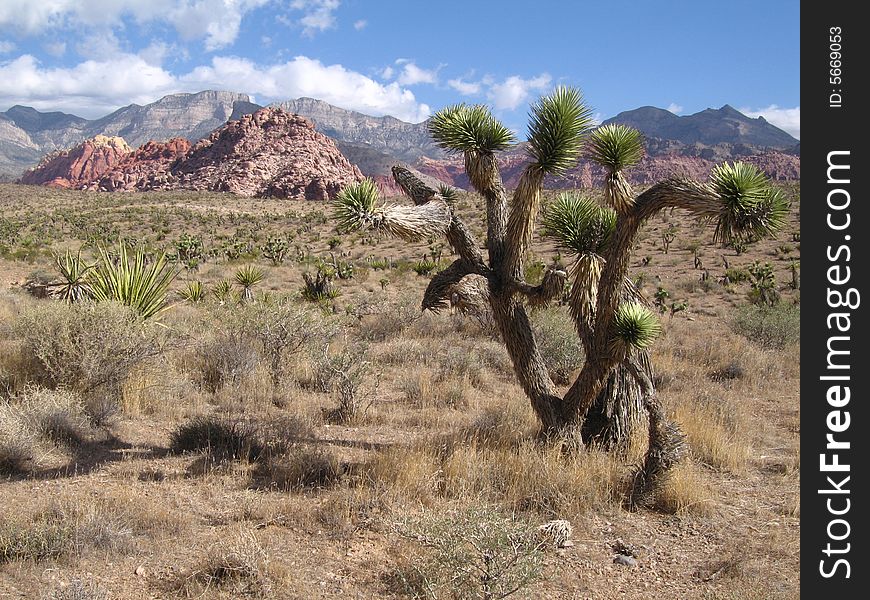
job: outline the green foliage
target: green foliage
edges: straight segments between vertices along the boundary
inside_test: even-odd
[[[670,293],[663,287],[659,287],[654,295],[654,305],[658,308],[661,313],[665,313],[667,310],[666,304],[666,300],[670,297]]]
[[[581,92],[574,88],[558,86],[551,95],[540,98],[531,108],[528,138],[530,153],[541,170],[547,173],[558,174],[574,166],[579,157],[584,137],[593,123],[591,109],[584,104]]]
[[[348,185],[339,193],[333,203],[338,230],[348,232],[369,227],[375,214],[380,196],[376,183],[371,179],[366,179],[361,182]]]
[[[119,244],[117,257],[112,257],[105,248],[99,248],[100,261],[91,275],[91,286],[93,298],[97,301],[115,301],[132,308],[145,320],[154,317],[164,310],[169,286],[178,273],[168,266],[165,253],[150,261],[143,248],[138,246],[133,256],[129,256],[127,246]]]
[[[276,265],[283,263],[289,251],[289,241],[285,238],[271,236],[265,244],[261,249],[262,255]]]
[[[446,107],[438,112],[429,120],[429,130],[436,143],[442,148],[450,152],[477,152],[490,153],[505,149],[516,141],[512,131],[494,118],[487,106],[459,104]]]
[[[776,281],[772,266],[768,263],[761,265],[757,260],[747,268],[749,274],[751,290],[749,295],[750,301],[754,304],[758,304],[772,306],[779,302],[780,296],[776,286]]]
[[[185,301],[189,303],[194,304],[204,301],[206,295],[204,285],[199,281],[190,281],[186,287],[178,292],[180,297]]]
[[[53,254],[54,264],[61,278],[61,282],[51,286],[55,295],[65,302],[80,302],[91,297],[92,293],[88,277],[90,272],[94,269],[94,265],[87,265],[81,256],[81,249],[75,256],[68,250],[62,255],[58,253]]]
[[[229,302],[232,298],[233,291],[231,282],[227,280],[221,280],[214,285],[211,292],[214,298],[221,304]]]
[[[424,276],[428,275],[434,271],[438,266],[437,262],[428,258],[429,257],[425,257],[417,262],[413,265],[413,270],[419,275]]]
[[[787,215],[789,204],[780,190],[771,187],[765,174],[756,166],[740,162],[726,163],[714,168],[711,174],[711,185],[723,203],[723,210],[718,220],[714,234],[714,241],[726,243],[736,240],[758,239],[773,234],[781,228]]]
[[[800,306],[785,302],[781,302],[773,306],[751,304],[740,307],[732,324],[733,330],[766,348],[780,349],[786,346],[800,341]]]
[[[621,347],[643,350],[649,348],[661,332],[661,325],[657,317],[645,306],[639,303],[623,303],[618,308],[613,320],[613,341]]]
[[[261,282],[263,278],[263,271],[254,265],[245,265],[238,270],[235,275],[235,280],[242,288],[242,298],[247,301],[252,300],[253,296],[252,288],[256,285]]]
[[[438,193],[448,204],[452,205],[458,199],[459,195],[459,191],[455,188],[446,184],[438,184]]]
[[[643,157],[644,149],[642,136],[638,130],[622,124],[606,124],[593,131],[587,146],[587,156],[613,173],[635,165]]]
[[[340,293],[334,286],[332,282],[332,276],[323,270],[319,269],[313,277],[308,271],[303,273],[304,286],[301,292],[302,297],[307,300],[314,302],[319,302],[336,298]]]
[[[186,268],[192,270],[197,268],[204,259],[204,252],[203,243],[200,237],[188,234],[183,234],[175,243],[175,256],[178,262],[182,263]]]
[[[616,212],[610,208],[601,206],[591,198],[575,192],[561,193],[545,212],[543,219],[544,235],[553,238],[562,246],[580,255],[589,253],[602,254],[616,227]]]
[[[474,506],[463,510],[445,515],[428,515],[402,525],[401,533],[421,546],[423,551],[412,558],[406,569],[400,569],[398,575],[407,592],[414,598],[490,599],[505,598],[514,595],[541,578],[543,569],[543,551],[537,535],[537,529],[524,521],[503,515],[496,509],[486,506]]]

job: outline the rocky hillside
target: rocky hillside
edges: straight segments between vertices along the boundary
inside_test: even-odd
[[[121,162],[132,150],[123,138],[98,135],[69,150],[56,152],[44,158],[36,168],[25,173],[21,179],[21,183],[80,189],[99,179],[110,170]]]
[[[0,114],[0,177],[13,178],[37,164],[42,157],[56,151],[68,149],[96,136],[122,137],[134,148],[152,140],[167,140],[174,137],[182,137],[194,142],[208,135],[231,119],[237,119],[260,108],[245,94],[216,91],[205,91],[194,94],[174,94],[144,106],[132,104],[99,119],[90,120],[60,112],[44,113],[29,107],[15,106]]]
[[[145,189],[186,189],[224,191],[251,197],[301,198],[312,200],[324,200],[335,197],[344,185],[363,179],[362,173],[343,156],[331,139],[316,131],[310,121],[277,108],[266,108],[228,123],[194,146],[183,160],[176,162],[170,172],[172,179],[163,185],[149,187]]]
[[[193,146],[186,138],[173,138],[166,142],[149,141],[136,150],[128,154],[100,178],[87,182],[86,187],[104,191],[133,191],[158,188],[171,180],[170,171],[175,162],[184,158]]]
[[[362,173],[344,157],[332,140],[315,130],[310,121],[277,108],[265,108],[225,124],[207,138],[192,146],[185,138],[174,138],[165,143],[149,142],[134,151],[119,137],[97,136],[68,151],[55,154],[22,177],[21,182],[25,183],[107,191],[131,191],[184,189],[228,192],[249,197],[268,197],[322,200],[333,198],[346,184],[363,179]]]

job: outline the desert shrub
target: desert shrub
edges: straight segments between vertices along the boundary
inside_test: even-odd
[[[229,320],[219,320],[218,326],[212,325],[210,333],[202,337],[194,349],[194,370],[199,384],[208,392],[214,393],[226,386],[235,383],[254,372],[260,360],[254,337],[243,325],[231,319]]]
[[[422,313],[414,298],[404,297],[395,302],[389,302],[379,299],[363,301],[352,309],[352,313],[360,321],[356,331],[357,336],[366,341],[377,342],[397,337],[404,330],[421,318]]]
[[[270,489],[291,490],[323,488],[329,487],[340,481],[344,471],[344,467],[334,454],[321,448],[308,445],[297,445],[283,455],[260,463],[253,476]]]
[[[245,596],[263,598],[271,595],[274,583],[269,554],[252,532],[240,530],[228,540],[220,540],[208,549],[189,575],[178,582],[179,590],[189,597],[204,597],[211,589],[220,589],[233,593],[234,597]]]
[[[35,435],[49,442],[70,447],[74,447],[83,443],[90,432],[88,418],[81,400],[77,395],[65,390],[50,390],[42,388],[32,387],[25,390],[18,400],[18,408],[22,413],[26,428]]]
[[[547,309],[536,312],[533,318],[533,331],[540,351],[548,370],[550,376],[557,385],[566,385],[570,380],[571,373],[583,365],[583,351],[581,343],[576,334],[573,322],[564,310],[552,309]]]
[[[177,427],[170,435],[170,450],[177,453],[192,452],[206,452],[210,457],[218,460],[233,459],[256,461],[287,453],[300,439],[312,437],[311,429],[297,419],[289,417],[274,419],[262,423],[252,419],[228,415],[200,415],[193,418]]]
[[[20,560],[40,561],[58,558],[68,552],[72,547],[73,529],[70,524],[51,520],[43,520],[25,525],[10,521],[0,521],[0,564]]]
[[[230,323],[238,332],[246,332],[257,341],[268,366],[273,386],[278,386],[283,376],[287,358],[305,350],[315,341],[319,342],[331,339],[335,333],[335,328],[318,313],[283,300],[275,303],[260,303],[243,307],[227,316]]]
[[[34,440],[26,428],[26,424],[20,410],[13,406],[8,402],[0,402],[0,475],[9,474],[21,474],[27,472],[34,457]]]
[[[790,344],[798,342],[800,338],[800,306],[784,302],[772,306],[760,305],[748,305],[740,307],[732,324],[733,330],[766,348],[782,348]]]
[[[142,321],[133,310],[113,302],[64,304],[58,303],[38,303],[23,311],[14,327],[15,332],[23,341],[26,352],[37,359],[44,371],[44,383],[52,387],[63,387],[81,395],[86,411],[96,424],[103,424],[117,409],[125,380],[139,365],[161,353],[165,344],[165,329]]]
[[[498,509],[486,506],[475,506],[444,515],[429,514],[401,525],[399,533],[419,544],[419,551],[405,565],[401,565],[397,573],[407,592],[414,598],[470,598],[506,598],[520,591],[541,578],[543,569],[543,551],[537,535],[537,528],[526,522],[502,514]]]
[[[0,564],[21,560],[39,561],[56,559],[66,556],[80,557],[92,549],[98,549],[102,552],[125,552],[131,549],[133,544],[133,529],[125,516],[109,510],[103,502],[80,503],[53,503],[23,519],[0,517]]]

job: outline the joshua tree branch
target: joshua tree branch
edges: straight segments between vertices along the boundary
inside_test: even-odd
[[[477,242],[466,226],[450,208],[450,220],[444,231],[448,241],[457,253],[469,266],[470,272],[480,272],[486,269],[485,263]],[[436,190],[428,186],[413,173],[400,165],[394,165],[392,169],[393,178],[396,182],[415,204],[419,206],[425,205],[434,200],[442,202]]]
[[[472,302],[472,298],[481,297],[479,302],[483,307],[488,303],[487,292],[484,278],[480,277],[483,281],[483,285],[474,285],[468,277],[472,275],[484,275],[466,261],[461,258],[453,262],[450,266],[436,274],[430,281],[424,294],[422,302],[422,309],[436,312],[449,307],[456,303],[453,299],[454,293],[461,297],[469,296],[468,302]]]
[[[561,270],[548,269],[544,275],[541,284],[533,286],[521,280],[514,279],[510,282],[510,286],[517,292],[523,295],[532,306],[544,306],[554,299],[559,297],[563,291],[567,273]]]

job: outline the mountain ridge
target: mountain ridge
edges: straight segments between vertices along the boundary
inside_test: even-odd
[[[205,90],[197,93],[172,94],[146,105],[131,104],[93,121],[63,112],[43,112],[19,104],[0,114],[0,173],[12,177],[37,164],[41,158],[59,150],[73,147],[98,135],[123,137],[133,149],[153,140],[162,143],[173,138],[184,138],[193,143],[206,138],[217,128],[262,108],[247,95],[228,91]],[[761,118],[751,119],[727,104],[717,109],[707,109],[691,115],[679,116],[661,108],[646,106],[620,113],[603,123],[622,122],[638,128],[645,135],[647,157],[679,162],[732,160],[772,152],[799,155],[799,141]],[[452,159],[433,142],[428,131],[428,122],[408,123],[391,116],[373,116],[337,107],[318,99],[303,97],[270,105],[305,117],[314,123],[316,129],[334,140],[342,152],[366,174],[388,185],[390,166],[396,162],[412,165],[419,162],[439,170],[432,161],[449,163]],[[507,151],[505,163],[515,164],[522,153],[521,146]],[[795,166],[786,165],[777,174],[795,175]],[[784,163],[777,158],[771,164]]]

